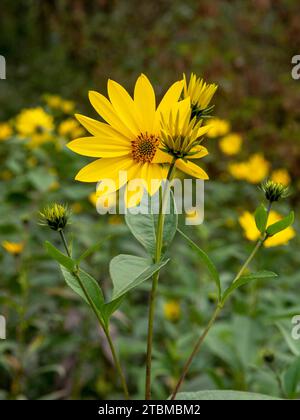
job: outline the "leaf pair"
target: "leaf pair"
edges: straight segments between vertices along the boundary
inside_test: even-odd
[[[294,223],[294,219],[294,213],[295,212],[291,211],[288,216],[285,217],[279,221],[272,224],[267,227],[268,213],[268,212],[262,203],[256,210],[255,213],[255,219],[256,225],[258,229],[262,234],[266,233],[267,237],[270,237],[284,230]]]

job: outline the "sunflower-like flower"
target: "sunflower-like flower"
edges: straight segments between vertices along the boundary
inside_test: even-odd
[[[148,78],[142,74],[136,81],[133,99],[121,85],[112,80],[108,80],[108,92],[109,100],[101,94],[93,91],[89,93],[89,98],[92,105],[106,122],[101,122],[82,115],[76,115],[77,119],[93,136],[81,138],[71,141],[67,146],[73,151],[82,155],[99,158],[79,171],[75,179],[84,182],[97,182],[107,178],[114,181],[111,188],[105,190],[105,194],[114,192],[126,184],[125,200],[129,198],[127,182],[134,179],[142,179],[149,194],[153,195],[158,189],[162,180],[166,178],[168,167],[160,164],[160,155],[163,154],[160,149],[160,130],[162,118],[169,118],[170,108],[179,100],[183,87],[183,81],[176,82],[170,87],[157,108],[154,90]],[[126,171],[127,177],[119,177],[120,171]],[[154,184],[152,180],[158,180]]]
[[[197,117],[192,117],[192,111],[190,99],[188,98],[173,106],[168,119],[162,117],[161,136],[162,145],[161,149],[164,153],[156,158],[157,162],[170,162],[174,161],[176,168],[189,175],[201,179],[208,179],[208,176],[204,170],[194,163],[189,160],[194,159],[200,159],[208,154],[207,149],[201,145],[204,136],[210,128],[207,126],[202,126],[202,121],[197,121]]]
[[[193,72],[188,83],[185,74],[183,75],[184,83],[184,98],[190,98],[191,102],[192,110],[192,117],[202,118],[209,114],[209,113],[213,108],[213,106],[209,107],[209,104],[218,87],[216,84],[210,84],[206,83],[203,79],[198,78]]]

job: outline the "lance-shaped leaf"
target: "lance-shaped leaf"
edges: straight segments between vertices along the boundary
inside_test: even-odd
[[[46,249],[49,255],[59,263],[59,264],[63,266],[70,271],[73,271],[76,266],[76,261],[64,254],[49,242],[47,240],[45,243]]]
[[[183,232],[179,229],[176,230],[183,236],[193,249],[194,249],[201,260],[206,266],[209,272],[212,279],[215,283],[217,287],[219,301],[221,297],[221,284],[219,274],[215,265],[207,254],[193,241]]]
[[[154,265],[150,259],[149,259],[136,256],[121,254],[112,259],[110,265],[110,273],[114,286],[112,300],[117,299],[129,291],[136,287],[149,278],[167,264],[168,260],[164,260]]]
[[[264,233],[266,228],[268,216],[267,210],[263,204],[262,204],[256,209],[255,214],[255,219],[256,225],[258,229],[261,233]]]
[[[295,212],[291,211],[288,216],[285,217],[281,220],[269,226],[268,227],[266,233],[267,231],[268,236],[272,236],[284,230],[294,223],[294,213]]]
[[[244,275],[242,275],[239,279],[234,282],[227,288],[222,297],[222,303],[226,302],[225,301],[232,292],[236,289],[254,280],[263,279],[268,279],[272,278],[277,277],[277,274],[273,272],[264,270],[263,271],[255,272],[250,274]]]

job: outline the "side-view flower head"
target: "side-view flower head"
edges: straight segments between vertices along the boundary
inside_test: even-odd
[[[210,84],[206,83],[203,79],[198,78],[193,72],[188,83],[185,75],[183,75],[184,85],[184,98],[190,98],[191,102],[192,110],[192,117],[202,118],[208,115],[214,106],[209,106],[211,100],[216,91],[218,86],[215,84]]]

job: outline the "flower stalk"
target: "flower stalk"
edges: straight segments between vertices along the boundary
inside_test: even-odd
[[[146,400],[151,400],[151,378],[152,356],[152,350],[154,322],[155,307],[158,283],[159,279],[159,271],[153,275],[152,282],[152,287],[150,297],[148,319],[147,350],[146,359],[146,372],[145,395]],[[172,179],[175,170],[175,166],[176,158],[174,158],[170,166],[167,177],[167,182],[164,191],[160,190],[159,199],[160,199],[158,220],[156,238],[156,245],[154,262],[157,263],[160,261],[162,252],[163,237],[163,233],[166,207],[170,193],[170,187],[169,183]]]
[[[172,393],[171,400],[175,400],[177,394],[181,386],[196,355],[199,351],[202,345],[212,326],[213,326],[223,307],[227,298],[225,298],[220,301],[216,307],[210,319],[203,332],[200,336],[195,345],[183,368],[182,373]],[[234,279],[232,283],[238,281],[253,259],[257,253],[260,248],[268,237],[266,233],[258,240],[254,248],[245,262],[241,267]],[[268,205],[267,214],[267,221],[268,219],[272,204],[271,200]]]

